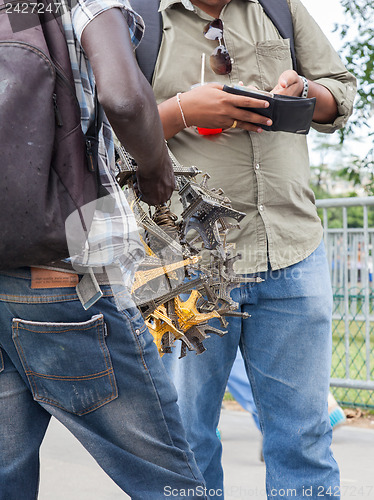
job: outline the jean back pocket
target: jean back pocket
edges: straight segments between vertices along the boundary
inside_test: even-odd
[[[116,383],[109,351],[105,342],[106,330],[103,315],[96,315],[86,322],[66,323],[37,322],[18,319],[13,319],[12,326],[13,339],[31,387],[34,399],[40,402],[52,405],[77,415],[84,415],[115,399],[118,395]]]

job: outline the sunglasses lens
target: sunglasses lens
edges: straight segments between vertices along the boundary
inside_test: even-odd
[[[219,40],[219,46],[215,49],[210,57],[210,64],[213,71],[217,74],[221,75],[225,75],[230,73],[232,69],[231,59],[228,52],[226,48],[222,43],[223,39],[223,24],[222,20],[217,18],[213,21],[207,24],[204,29],[204,35],[207,39],[212,40]]]
[[[221,19],[215,19],[215,20],[207,24],[204,29],[204,36],[210,40],[218,40],[222,39],[223,35],[223,23]]]
[[[223,45],[219,45],[213,52],[210,58],[210,64],[213,71],[217,74],[221,75],[225,75],[230,73],[232,69],[231,59],[227,50]]]

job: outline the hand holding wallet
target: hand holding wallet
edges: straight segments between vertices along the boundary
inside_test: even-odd
[[[226,92],[233,94],[241,95],[270,102],[268,108],[257,108],[245,107],[241,108],[270,118],[273,122],[272,126],[260,125],[264,130],[273,131],[281,131],[299,134],[308,134],[312,120],[316,101],[316,98],[305,98],[272,93],[264,91],[253,90],[242,86],[235,86],[231,87],[226,85],[222,88]]]

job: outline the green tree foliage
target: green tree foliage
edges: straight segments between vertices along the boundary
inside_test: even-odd
[[[362,147],[363,154],[346,153],[352,141],[356,142],[370,136],[373,144],[374,138],[374,0],[339,0],[345,12],[346,23],[335,26],[344,44],[339,52],[348,70],[356,76],[358,83],[358,93],[355,103],[355,109],[353,115],[344,129],[339,131],[340,143],[345,146],[340,151],[340,155],[335,165],[328,154],[332,151],[339,151],[339,146],[330,144],[322,139],[314,141],[320,154],[320,163],[312,168],[312,185],[316,198],[346,197],[357,196],[355,192],[333,196],[329,193],[326,180],[333,180],[339,177],[351,182],[353,186],[359,186],[363,187],[367,195],[374,195],[374,147]],[[363,221],[363,207],[349,207],[347,211],[348,227],[362,227]],[[342,228],[342,209],[329,209],[329,227]],[[374,227],[374,207],[368,207],[369,227]],[[322,218],[322,210],[318,213]]]
[[[356,186],[363,186],[368,195],[374,195],[374,132],[373,128],[374,118],[374,32],[373,28],[374,10],[374,0],[340,0],[346,16],[346,23],[335,26],[343,42],[343,46],[340,52],[347,68],[356,76],[358,83],[358,92],[353,115],[345,128],[339,131],[341,144],[348,137],[356,140],[358,136],[371,138],[373,146],[368,150],[364,148],[365,153],[361,155],[353,155],[346,164],[338,172],[339,176],[350,181]]]
[[[342,135],[355,133],[357,128],[366,129],[367,133],[373,135],[374,133],[370,128],[368,121],[373,117],[374,107],[374,32],[373,28],[374,12],[374,4],[372,0],[340,0],[346,16],[347,23],[336,27],[344,43],[341,51],[341,55],[345,61],[346,66],[356,77],[358,81],[358,97],[355,104],[355,113],[346,128],[342,131]]]
[[[352,156],[349,166],[345,166],[338,171],[339,176],[352,182],[354,186],[362,186],[368,196],[374,196],[374,148],[372,147],[365,157],[361,158],[356,155]]]

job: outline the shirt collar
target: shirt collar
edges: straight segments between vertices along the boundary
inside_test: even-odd
[[[167,9],[173,5],[178,3],[182,4],[185,8],[185,9],[190,11],[194,11],[195,7],[194,6],[191,2],[190,0],[161,0],[160,5],[159,11],[162,11]],[[258,3],[258,0],[245,0],[254,3]]]

